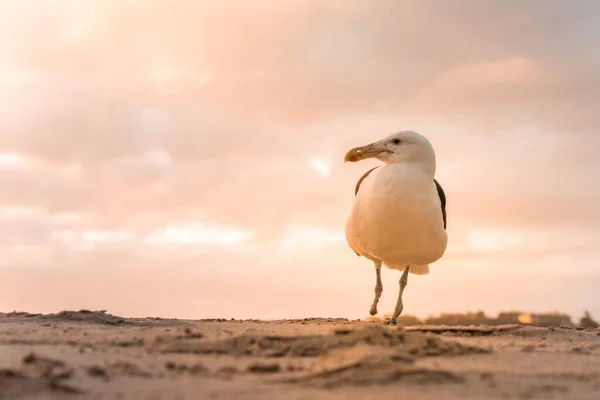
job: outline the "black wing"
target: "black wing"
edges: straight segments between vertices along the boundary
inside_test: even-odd
[[[441,204],[442,215],[443,217],[444,229],[446,229],[447,222],[446,211],[446,197],[444,191],[442,187],[437,180],[433,179],[436,186],[439,198],[440,198]]]
[[[359,188],[362,182],[371,172],[377,168],[381,167],[379,166],[377,166],[369,170],[364,174],[361,177],[358,181],[355,187],[355,197],[358,192]]]

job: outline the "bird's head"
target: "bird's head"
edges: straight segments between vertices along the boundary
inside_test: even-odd
[[[367,145],[354,148],[347,152],[345,156],[345,162],[355,162],[369,158],[375,158],[387,164],[410,162],[418,162],[435,169],[435,153],[431,144],[426,138],[417,132],[409,131],[402,131]]]

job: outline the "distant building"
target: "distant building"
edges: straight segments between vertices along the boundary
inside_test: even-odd
[[[458,313],[443,313],[438,316],[430,316],[426,319],[422,320],[410,315],[403,315],[399,317],[398,322],[399,325],[409,326],[425,324],[426,325],[460,325],[464,326],[473,325],[511,325],[516,324],[538,326],[542,327],[561,326],[573,327],[574,325],[569,315],[562,313],[528,313],[517,311],[500,312],[496,318],[489,318],[481,311],[476,312]],[[596,327],[596,322],[592,320],[587,312],[579,326],[588,327]],[[378,317],[367,317],[366,321],[381,321]],[[390,317],[390,315],[385,315],[383,320]]]
[[[439,316],[435,317],[429,317],[423,322],[428,325],[481,325],[490,324],[490,321],[481,310],[477,312],[471,312],[467,313],[457,314],[444,313]]]
[[[526,314],[522,312],[511,311],[509,312],[503,312],[499,313],[497,319],[496,317],[495,323],[500,325],[511,324],[516,324],[523,323],[520,321],[524,318],[521,316],[526,315]]]
[[[542,314],[528,313],[521,313],[518,318],[519,323],[524,324],[543,327],[558,326],[574,326],[569,315],[561,313],[546,313]]]

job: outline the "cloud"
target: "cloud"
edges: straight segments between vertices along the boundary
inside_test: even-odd
[[[5,265],[89,271],[119,263],[134,280],[134,268],[170,269],[168,261],[198,267],[204,281],[231,282],[206,265],[243,266],[246,282],[256,283],[255,271],[283,269],[281,277],[296,269],[308,274],[325,269],[324,280],[362,263],[344,245],[343,228],[356,180],[374,163],[343,164],[345,151],[401,129],[415,129],[429,137],[437,150],[438,176],[448,195],[449,263],[506,263],[525,258],[531,270],[549,247],[562,249],[551,261],[556,265],[569,253],[584,260],[597,250],[588,239],[562,246],[561,237],[584,238],[599,228],[598,189],[593,183],[600,172],[597,104],[600,100],[597,3],[582,1],[546,1],[542,7],[517,1],[381,1],[378,7],[367,7],[363,1],[301,2],[81,1],[65,0],[51,2],[0,2],[0,200],[1,236],[6,252]],[[496,239],[507,237],[523,242],[499,247]]]
[[[329,162],[326,161],[322,159],[317,158],[313,158],[308,161],[308,165],[317,172],[323,177],[325,177],[329,176],[331,172],[331,168]]]
[[[142,240],[149,245],[157,245],[181,244],[196,245],[225,245],[232,246],[247,240],[251,237],[251,233],[247,231],[237,228],[223,227],[213,224],[207,224],[199,222],[188,222],[181,224],[174,224],[158,229]]]

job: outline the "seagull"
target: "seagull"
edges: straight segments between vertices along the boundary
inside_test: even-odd
[[[370,144],[352,149],[345,154],[345,162],[356,162],[373,157],[384,163],[367,171],[356,183],[353,204],[346,222],[345,233],[348,245],[357,255],[373,262],[376,273],[375,297],[370,310],[371,315],[377,314],[377,306],[383,290],[381,275],[382,264],[393,270],[403,271],[399,282],[400,288],[394,314],[385,324],[396,325],[403,308],[402,296],[408,280],[408,272],[419,275],[429,274],[429,265],[440,259],[445,252],[447,244],[446,219],[446,195],[440,183],[434,178],[436,170],[436,156],[431,143],[422,135],[413,131],[401,131]]]

